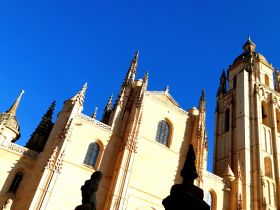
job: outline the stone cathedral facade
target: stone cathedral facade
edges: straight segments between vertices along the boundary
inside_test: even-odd
[[[274,69],[261,54],[255,51],[255,45],[250,39],[243,45],[243,53],[237,57],[227,71],[222,73],[216,99],[214,174],[206,171],[208,148],[207,136],[205,127],[206,109],[205,94],[203,90],[197,106],[185,111],[170,94],[168,86],[164,91],[149,91],[148,86],[148,73],[141,79],[135,79],[138,62],[138,52],[134,55],[115,102],[111,96],[107,103],[100,121],[96,119],[96,114],[89,116],[82,113],[87,87],[86,83],[77,94],[66,100],[55,121],[51,118],[56,104],[52,103],[28,141],[25,147],[15,144],[20,135],[20,124],[16,115],[23,91],[7,111],[0,113],[0,209],[25,210],[70,210],[81,204],[81,187],[94,171],[99,170],[104,174],[97,194],[98,210],[163,210],[162,201],[169,193],[172,184],[181,182],[180,174],[190,143],[194,146],[196,157],[196,166],[199,176],[194,183],[204,190],[204,198],[211,206],[213,210],[259,209],[264,210],[280,209],[279,157],[280,105],[280,74],[277,69],[274,77]]]

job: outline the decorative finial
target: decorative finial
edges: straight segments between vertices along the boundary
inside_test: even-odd
[[[134,61],[138,61],[139,54],[139,50],[136,50],[133,60]]]
[[[98,107],[95,107],[94,114],[93,112],[92,118],[96,119]]]
[[[235,180],[235,178],[234,174],[231,169],[228,163],[225,173],[224,171],[223,179],[224,177],[226,180],[233,181]]]
[[[149,77],[148,71],[147,73],[146,71],[143,79],[143,81],[147,82]]]
[[[16,100],[7,112],[8,113],[15,115],[20,101],[23,94],[24,94],[24,90],[21,90],[20,94],[17,98]]]
[[[170,89],[171,88],[167,85],[165,89],[165,94],[168,94]]]
[[[248,35],[248,41],[251,41],[250,35]]]

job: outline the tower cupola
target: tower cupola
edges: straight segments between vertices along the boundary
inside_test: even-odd
[[[244,53],[254,52],[256,47],[255,43],[252,42],[250,36],[249,36],[247,41],[246,42],[243,46]]]

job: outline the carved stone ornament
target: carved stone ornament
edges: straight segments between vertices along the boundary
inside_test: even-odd
[[[72,125],[72,123],[73,119],[70,119],[67,123],[65,127],[61,129],[59,133],[58,132],[57,136],[60,140],[63,139],[69,139],[72,133],[72,129],[73,129],[71,125]]]
[[[238,196],[237,194],[237,204],[236,209],[239,210],[243,210],[243,202],[241,192]]]
[[[63,158],[65,154],[64,151],[58,155],[58,147],[56,147],[53,152],[48,162],[47,163],[45,168],[50,170],[55,171],[59,173],[61,172],[63,162]]]

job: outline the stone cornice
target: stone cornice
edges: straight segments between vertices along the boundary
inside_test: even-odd
[[[223,180],[224,179],[210,172],[206,171],[204,173],[203,171],[203,176],[207,177],[218,182],[222,184],[224,184]]]
[[[112,131],[112,130],[111,126],[105,124],[93,118],[81,113],[78,113],[76,116],[81,119],[91,124],[97,125],[99,127],[108,131]]]
[[[32,159],[36,159],[38,154],[38,153],[34,151],[19,145],[15,144],[11,142],[7,141],[3,140],[5,141],[2,141],[0,145],[0,149],[2,149],[18,154]]]

